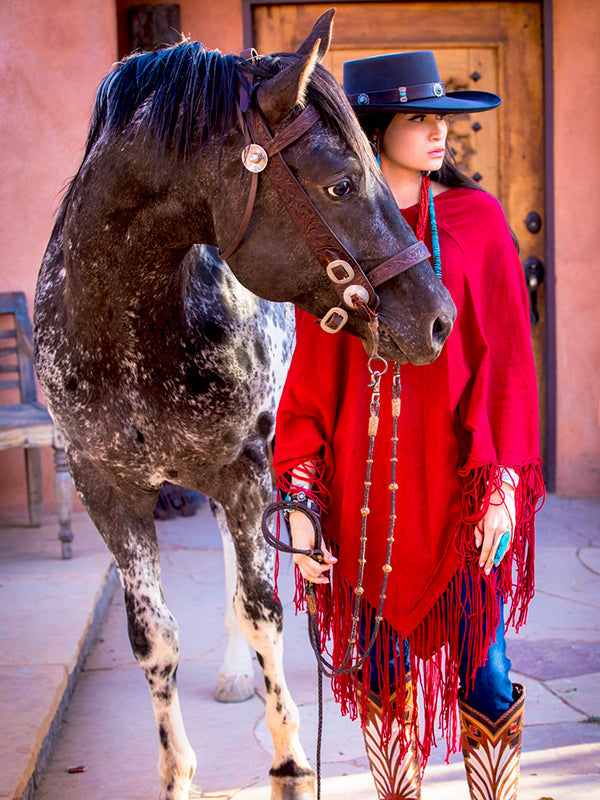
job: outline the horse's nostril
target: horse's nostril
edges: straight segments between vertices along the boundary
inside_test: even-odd
[[[433,328],[433,334],[435,335],[440,333],[443,329],[443,325],[440,319],[438,318],[434,321]]]
[[[452,324],[450,320],[444,316],[440,316],[435,319],[432,326],[432,338],[435,344],[443,345],[451,330]]]

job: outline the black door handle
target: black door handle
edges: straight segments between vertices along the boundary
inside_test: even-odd
[[[544,274],[545,272],[543,263],[536,256],[530,256],[524,263],[524,271],[529,295],[530,307],[530,319],[533,326],[539,322],[539,314],[537,306],[537,292],[540,285],[544,280]]]

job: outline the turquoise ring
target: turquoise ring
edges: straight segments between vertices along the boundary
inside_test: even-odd
[[[507,551],[509,547],[511,538],[511,534],[510,530],[505,530],[502,534],[499,540],[498,546],[493,560],[493,565],[498,565]]]

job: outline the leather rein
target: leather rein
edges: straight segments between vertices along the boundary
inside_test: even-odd
[[[226,261],[240,244],[246,232],[252,215],[258,187],[258,175],[267,170],[270,180],[294,221],[334,286],[339,298],[339,305],[329,309],[320,322],[322,329],[330,333],[338,333],[348,320],[348,309],[357,311],[362,318],[370,322],[374,321],[380,300],[374,289],[388,280],[430,257],[427,247],[420,240],[365,273],[359,264],[343,245],[316,208],[286,163],[282,151],[308,131],[320,118],[314,106],[308,105],[273,137],[260,111],[250,106],[248,96],[244,91],[237,105],[238,119],[244,135],[245,145],[241,156],[243,165],[252,174],[245,212],[233,241],[218,255]]]

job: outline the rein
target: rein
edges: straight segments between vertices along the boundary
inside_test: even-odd
[[[314,106],[308,105],[273,137],[259,110],[250,106],[248,93],[244,90],[237,104],[238,120],[244,135],[245,145],[241,155],[243,165],[252,175],[245,211],[235,237],[219,255],[226,261],[237,248],[245,235],[252,215],[257,193],[259,172],[267,171],[270,181],[319,262],[325,270],[338,295],[340,304],[329,309],[319,323],[325,332],[336,333],[348,322],[348,309],[355,310],[366,321],[374,319],[380,302],[375,289],[383,283],[431,256],[423,241],[416,242],[365,273],[357,261],[347,250],[321,215],[291,171],[281,152],[306,133],[320,118]]]

